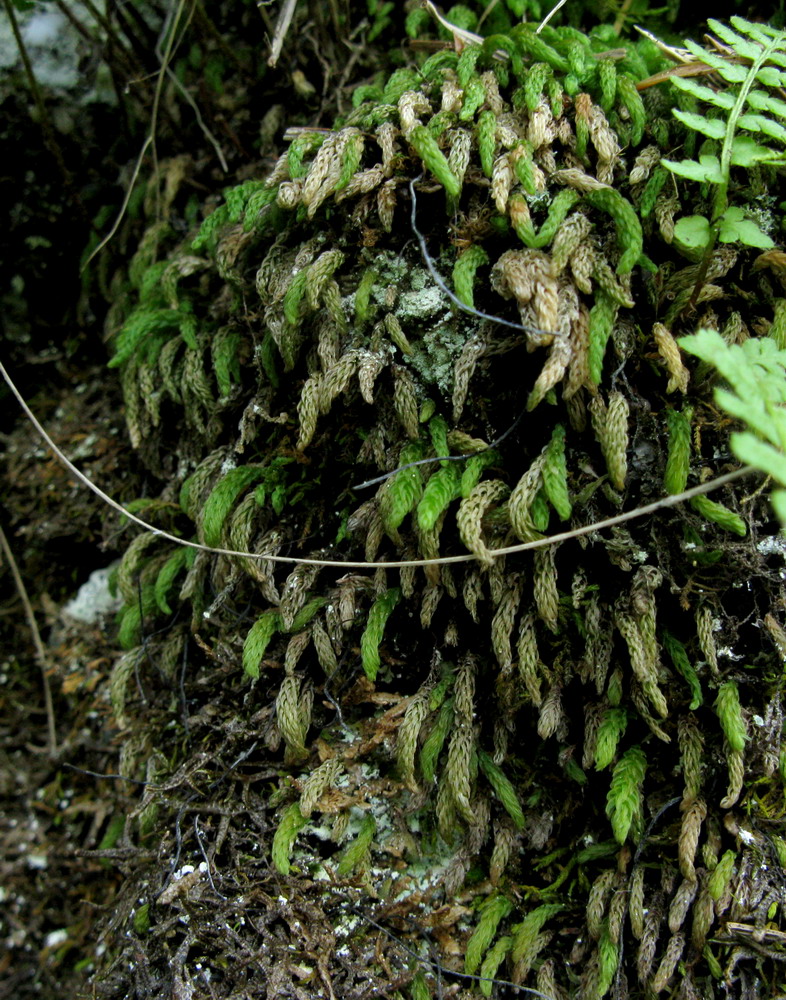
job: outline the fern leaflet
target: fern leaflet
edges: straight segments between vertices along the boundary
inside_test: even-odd
[[[702,252],[706,261],[716,242],[741,242],[746,245],[767,249],[775,246],[769,236],[740,208],[729,204],[730,175],[732,166],[776,165],[786,163],[786,128],[782,123],[786,103],[771,91],[783,88],[786,77],[786,32],[755,24],[741,17],[731,17],[732,27],[712,19],[707,23],[730,49],[729,55],[708,49],[688,40],[686,46],[694,56],[728,83],[728,90],[720,91],[685,77],[672,77],[673,86],[706,107],[707,113],[674,109],[673,114],[687,128],[719,144],[715,151],[703,150],[697,159],[663,160],[663,164],[674,173],[687,179],[712,185],[710,218],[690,215],[678,221],[674,234],[690,249]]]

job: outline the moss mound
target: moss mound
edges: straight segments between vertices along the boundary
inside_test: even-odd
[[[113,320],[131,441],[167,489],[135,508],[161,528],[227,554],[184,549],[147,533],[131,541],[118,574],[124,654],[113,669],[112,698],[118,721],[129,724],[123,773],[151,781],[135,814],[139,850],[164,838],[157,858],[140,857],[114,927],[131,929],[131,943],[115,946],[103,973],[104,993],[120,995],[130,947],[145,954],[151,982],[207,983],[212,996],[237,996],[262,975],[267,996],[429,995],[451,971],[465,973],[461,995],[508,995],[493,977],[528,985],[551,997],[751,995],[754,980],[777,994],[782,883],[781,670],[780,557],[766,505],[747,485],[529,552],[504,550],[636,508],[733,468],[708,369],[682,356],[675,338],[700,326],[721,331],[727,343],[777,333],[783,303],[766,210],[754,219],[740,207],[757,191],[770,207],[782,196],[780,177],[761,155],[744,175],[726,158],[727,237],[716,235],[717,183],[684,163],[723,165],[726,132],[709,96],[657,81],[666,61],[650,41],[619,48],[616,36],[522,25],[477,44],[449,47],[356,91],[355,106],[329,130],[297,128],[271,173],[225,191],[223,202],[184,243],[167,224],[150,227],[129,269],[137,304]],[[138,730],[134,672],[161,683],[154,725]]]

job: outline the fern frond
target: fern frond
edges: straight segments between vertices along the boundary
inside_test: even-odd
[[[671,80],[671,84],[679,90],[692,96],[699,100],[725,111],[729,111],[734,107],[734,95],[726,91],[717,91],[710,87],[699,83],[694,78],[674,76]]]
[[[717,153],[704,149],[699,158],[680,161],[664,159],[662,164],[680,177],[712,185],[710,219],[692,215],[677,223],[675,235],[692,248],[701,250],[706,261],[716,242],[740,242],[749,246],[770,248],[774,245],[767,234],[739,208],[729,204],[730,173],[733,166],[749,167],[759,164],[780,164],[786,161],[786,127],[782,122],[785,102],[778,96],[786,77],[786,32],[763,27],[736,16],[731,27],[712,19],[707,23],[729,48],[724,54],[687,40],[686,46],[696,59],[718,74],[729,86],[721,91],[689,79],[676,77],[671,81],[677,89],[708,109],[707,115],[698,110],[673,109],[673,115],[688,129],[717,143]]]
[[[679,339],[680,346],[714,367],[727,382],[729,388],[715,390],[715,399],[719,406],[732,416],[747,425],[747,430],[733,433],[730,440],[732,450],[736,457],[772,477],[780,487],[786,487],[786,351],[779,349],[773,338],[750,338],[741,345],[728,345],[717,331],[701,329],[696,334]],[[772,492],[771,500],[781,521],[786,524],[786,488]]]

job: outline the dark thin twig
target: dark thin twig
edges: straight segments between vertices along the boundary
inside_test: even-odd
[[[415,467],[440,462],[459,462],[483,454],[496,448],[511,434],[515,431],[528,411],[522,410],[510,427],[489,444],[473,452],[458,455],[440,456],[421,459],[400,466],[389,472],[351,487],[354,491],[358,491],[381,483],[403,471]]]
[[[194,832],[203,858],[207,867],[206,869],[211,886],[216,895],[223,900],[228,899],[217,888],[213,880],[211,863],[206,852],[202,839],[198,823],[198,815],[194,815]]]
[[[173,876],[179,865],[182,848],[183,838],[181,825],[183,817],[190,803],[190,799],[189,802],[183,803],[176,814],[175,825],[175,852],[163,884],[155,897],[157,899],[166,889],[169,885]]]
[[[478,310],[462,301],[446,283],[437,269],[434,261],[428,251],[425,237],[417,227],[416,215],[417,211],[415,188],[415,184],[424,178],[422,173],[410,181],[409,185],[412,203],[410,219],[411,228],[418,241],[424,262],[432,278],[439,288],[453,303],[460,310],[478,318],[527,334],[550,337],[559,336],[558,332],[544,330],[538,327],[515,322],[490,314]]]
[[[676,804],[682,801],[682,797],[677,796],[664,803],[653,816],[649,822],[642,837],[639,842],[632,862],[631,873],[636,866],[643,852],[648,843],[654,828],[666,812]]]
[[[28,419],[53,453],[74,476],[110,507],[151,533],[176,545],[214,554],[293,565],[325,566],[346,569],[390,569],[411,566],[442,565],[475,561],[479,557],[474,553],[423,559],[362,561],[326,559],[274,555],[266,553],[252,553],[204,545],[175,535],[156,527],[125,508],[102,490],[73,464],[56,444],[37,418],[0,361],[0,375],[9,387]],[[696,496],[703,495],[740,478],[759,471],[747,465],[677,494],[667,495],[654,502],[584,526],[531,541],[489,550],[488,557],[494,558],[553,545],[621,524],[682,503]]]
[[[246,750],[242,751],[234,761],[230,765],[226,766],[224,771],[215,779],[209,787],[209,791],[214,791],[226,778],[230,774],[237,769],[237,767],[253,753],[258,744],[259,740],[255,740]]]
[[[328,686],[340,670],[337,669],[325,679],[323,686],[323,695],[336,710],[336,716],[342,729],[346,729],[347,727],[344,720],[342,711],[338,702],[331,694]]]
[[[82,774],[100,779],[116,780],[123,781],[142,786],[155,789],[163,789],[165,786],[148,781],[129,777],[118,773],[102,773],[79,767],[75,765],[65,762],[62,767],[75,771]]]
[[[411,197],[411,213],[410,218],[411,228],[418,241],[423,260],[433,280],[441,290],[457,308],[475,317],[525,333],[552,337],[558,335],[552,331],[546,331],[536,327],[510,321],[501,317],[482,312],[463,302],[449,287],[438,271],[434,260],[429,254],[424,234],[417,228],[417,198],[414,185],[424,177],[422,173],[409,182]],[[351,488],[356,491],[376,485],[409,468],[444,461],[462,461],[494,449],[516,430],[527,412],[523,410],[509,428],[485,447],[476,451],[459,455],[427,458],[408,463],[380,476],[370,479]]]

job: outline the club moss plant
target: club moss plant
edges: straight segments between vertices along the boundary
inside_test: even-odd
[[[222,202],[185,241],[164,224],[151,225],[128,270],[137,303],[113,331],[131,441],[151,468],[172,478],[152,516],[208,546],[304,558],[381,563],[354,571],[187,553],[146,534],[131,542],[119,570],[120,641],[128,650],[115,667],[111,694],[121,722],[133,697],[129,682],[143,638],[169,676],[194,642],[227,667],[244,706],[270,705],[269,755],[280,764],[278,828],[268,847],[278,872],[349,880],[375,898],[469,905],[461,963],[487,997],[494,975],[531,985],[549,997],[710,996],[736,980],[739,962],[777,993],[782,893],[782,606],[771,604],[781,572],[760,542],[775,533],[762,498],[747,485],[650,518],[528,553],[495,556],[495,549],[591,522],[695,484],[732,467],[725,422],[713,404],[712,372],[682,354],[676,338],[702,326],[731,344],[768,336],[783,307],[781,258],[749,238],[691,245],[675,218],[719,216],[715,183],[678,164],[697,154],[697,118],[683,104],[702,99],[718,112],[708,141],[727,142],[722,93],[708,66],[701,89],[650,78],[668,65],[653,44],[521,24],[476,44],[442,49],[356,91],[354,105],[330,130],[293,129],[274,169],[225,191]],[[761,156],[746,176],[727,160],[723,212],[757,194],[774,206],[784,194],[777,167]],[[471,562],[385,568],[384,563],[470,553]],[[417,974],[412,995],[428,995],[428,977]],[[781,76],[781,62],[750,55]],[[309,830],[331,839],[316,851]]]

